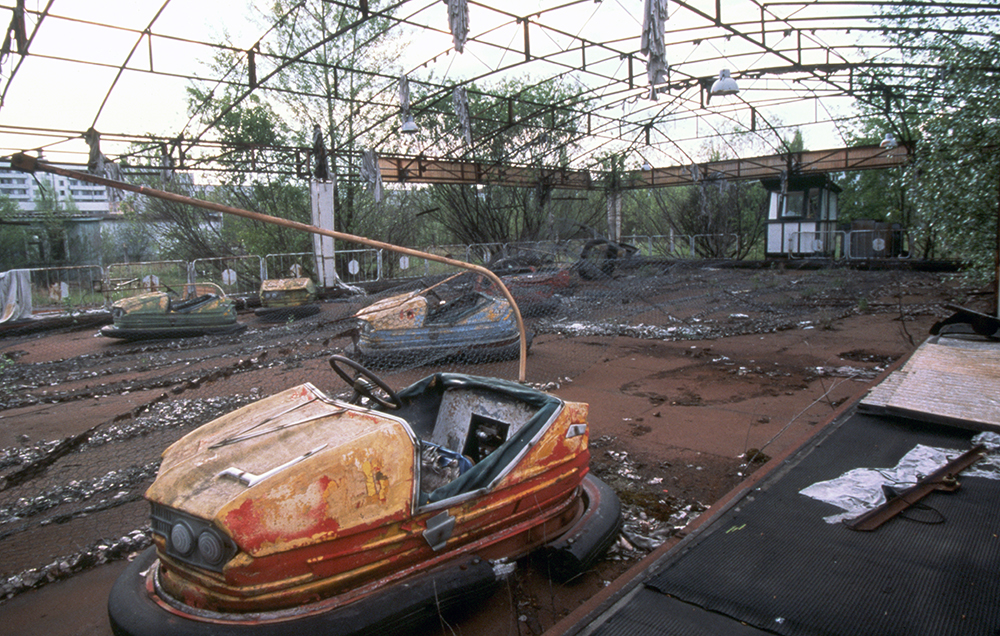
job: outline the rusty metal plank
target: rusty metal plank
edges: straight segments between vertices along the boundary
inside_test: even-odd
[[[876,146],[862,146],[849,148],[833,149],[699,163],[697,173],[702,178],[712,177],[730,180],[751,180],[769,178],[780,178],[783,172],[790,171],[796,175],[819,174],[831,172],[892,168],[902,165],[909,159],[910,151],[907,146],[901,145],[893,149],[887,149]],[[696,182],[691,166],[670,166],[637,173],[624,187],[631,189],[691,185]]]
[[[549,168],[541,169],[526,167],[493,165],[484,163],[419,157],[403,157],[383,156],[378,158],[383,180],[397,182],[470,184],[489,183],[501,185],[529,187],[536,185],[542,178],[554,188],[590,189],[594,183],[589,172],[565,168],[555,169]]]
[[[661,167],[648,171],[633,171],[623,181],[622,188],[634,189],[696,184],[695,173],[701,178],[711,177],[732,180],[752,180],[779,177],[790,168],[797,175],[897,167],[908,161],[910,151],[904,144],[892,149],[885,149],[878,146],[863,146],[699,163],[695,172],[690,165]],[[423,183],[479,184],[484,183],[521,187],[533,187],[543,180],[552,187],[566,189],[593,189],[602,181],[588,171],[565,168],[538,168],[518,166],[504,166],[474,162],[425,157],[383,156],[378,159],[384,181]]]

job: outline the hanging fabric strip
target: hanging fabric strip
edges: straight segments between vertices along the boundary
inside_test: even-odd
[[[444,0],[448,7],[448,18],[449,24],[453,37],[454,46],[457,52],[462,53],[468,34],[469,16],[467,0]]]
[[[84,140],[90,148],[88,160],[88,171],[95,175],[118,181],[122,181],[122,172],[119,166],[104,155],[100,149],[100,133],[91,127],[84,134]],[[116,203],[122,199],[122,191],[117,188],[107,187],[107,193],[110,203]]]
[[[643,26],[640,52],[647,56],[647,73],[650,89],[649,98],[656,100],[656,85],[666,83],[667,79],[667,64],[665,54],[665,23],[668,17],[667,0],[645,0],[643,15]]]
[[[317,180],[324,181],[329,181],[329,168],[327,158],[327,152],[325,146],[324,136],[320,126],[316,124],[313,130],[313,145],[312,152],[315,162],[315,166],[314,175]]]
[[[459,86],[454,88],[452,96],[453,107],[456,115],[459,119],[459,123],[466,145],[472,145],[472,136],[471,121],[469,111],[469,105],[467,93],[464,87]]]
[[[410,93],[407,75],[401,75],[399,82],[399,98],[401,114],[401,118],[404,123],[410,117]]]
[[[360,170],[360,175],[363,181],[367,183],[376,203],[380,203],[382,199],[382,183],[381,174],[378,165],[378,157],[374,149],[369,149],[362,152],[362,160]]]

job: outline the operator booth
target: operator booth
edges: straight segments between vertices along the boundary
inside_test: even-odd
[[[769,193],[769,209],[767,223],[767,257],[839,257],[837,241],[837,224],[838,196],[842,189],[834,183],[825,175],[789,176],[782,188],[782,179],[764,179],[760,181]]]

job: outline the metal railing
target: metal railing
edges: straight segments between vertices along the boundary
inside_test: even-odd
[[[848,243],[848,232],[829,230],[827,231],[792,232],[787,236],[785,253],[790,258],[826,258],[839,259],[844,258]]]
[[[239,257],[222,257],[195,259],[188,266],[188,283],[205,282],[211,282],[219,285],[230,296],[250,296],[258,293],[262,280],[266,279],[266,271],[263,258],[259,256],[243,256]]]
[[[873,230],[853,230],[848,233],[845,254],[848,259],[910,258],[910,239],[907,231],[899,229],[875,229]]]
[[[178,289],[188,281],[188,263],[180,260],[169,260],[110,264],[105,268],[102,283],[104,302],[108,309],[114,301],[148,291],[156,291],[160,289]]]
[[[289,253],[269,254],[264,257],[263,274],[263,279],[298,278],[307,277],[315,279],[316,260],[313,252],[299,252],[297,253]]]
[[[97,265],[30,269],[33,307],[38,311],[110,307],[114,301],[146,291],[179,289],[186,283],[214,282],[231,295],[247,297],[258,293],[261,281],[270,278],[315,277],[315,260],[311,251],[257,256],[206,258],[188,262],[177,260],[110,264],[103,268]],[[854,230],[850,231],[796,232],[787,236],[785,253],[790,258],[822,257],[840,259],[912,258],[911,237],[905,230]],[[520,265],[547,265],[572,263],[579,259],[587,239],[431,246],[424,249],[430,253],[491,267],[508,262]],[[355,284],[395,279],[401,280],[447,273],[447,266],[422,258],[386,252],[380,248],[336,251],[337,274],[344,283]],[[740,246],[737,234],[669,235],[625,235],[620,241],[637,247],[640,255],[656,258],[686,259],[735,257]]]
[[[382,280],[384,273],[384,254],[382,249],[360,249],[358,250],[341,250],[336,253],[337,271],[340,278],[344,283],[353,284]],[[406,266],[404,270],[409,268],[408,257],[402,256]]]
[[[98,266],[72,266],[68,267],[40,268],[27,269],[30,275],[33,312],[55,310],[70,310],[104,305],[103,288],[102,282],[104,278],[103,270]]]

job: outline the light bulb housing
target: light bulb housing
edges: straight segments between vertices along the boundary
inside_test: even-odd
[[[407,116],[400,129],[400,132],[404,134],[415,134],[419,129],[412,116]]]
[[[710,91],[712,96],[725,96],[738,94],[740,90],[738,85],[735,80],[731,77],[731,72],[727,69],[722,69],[717,80],[713,84]]]

